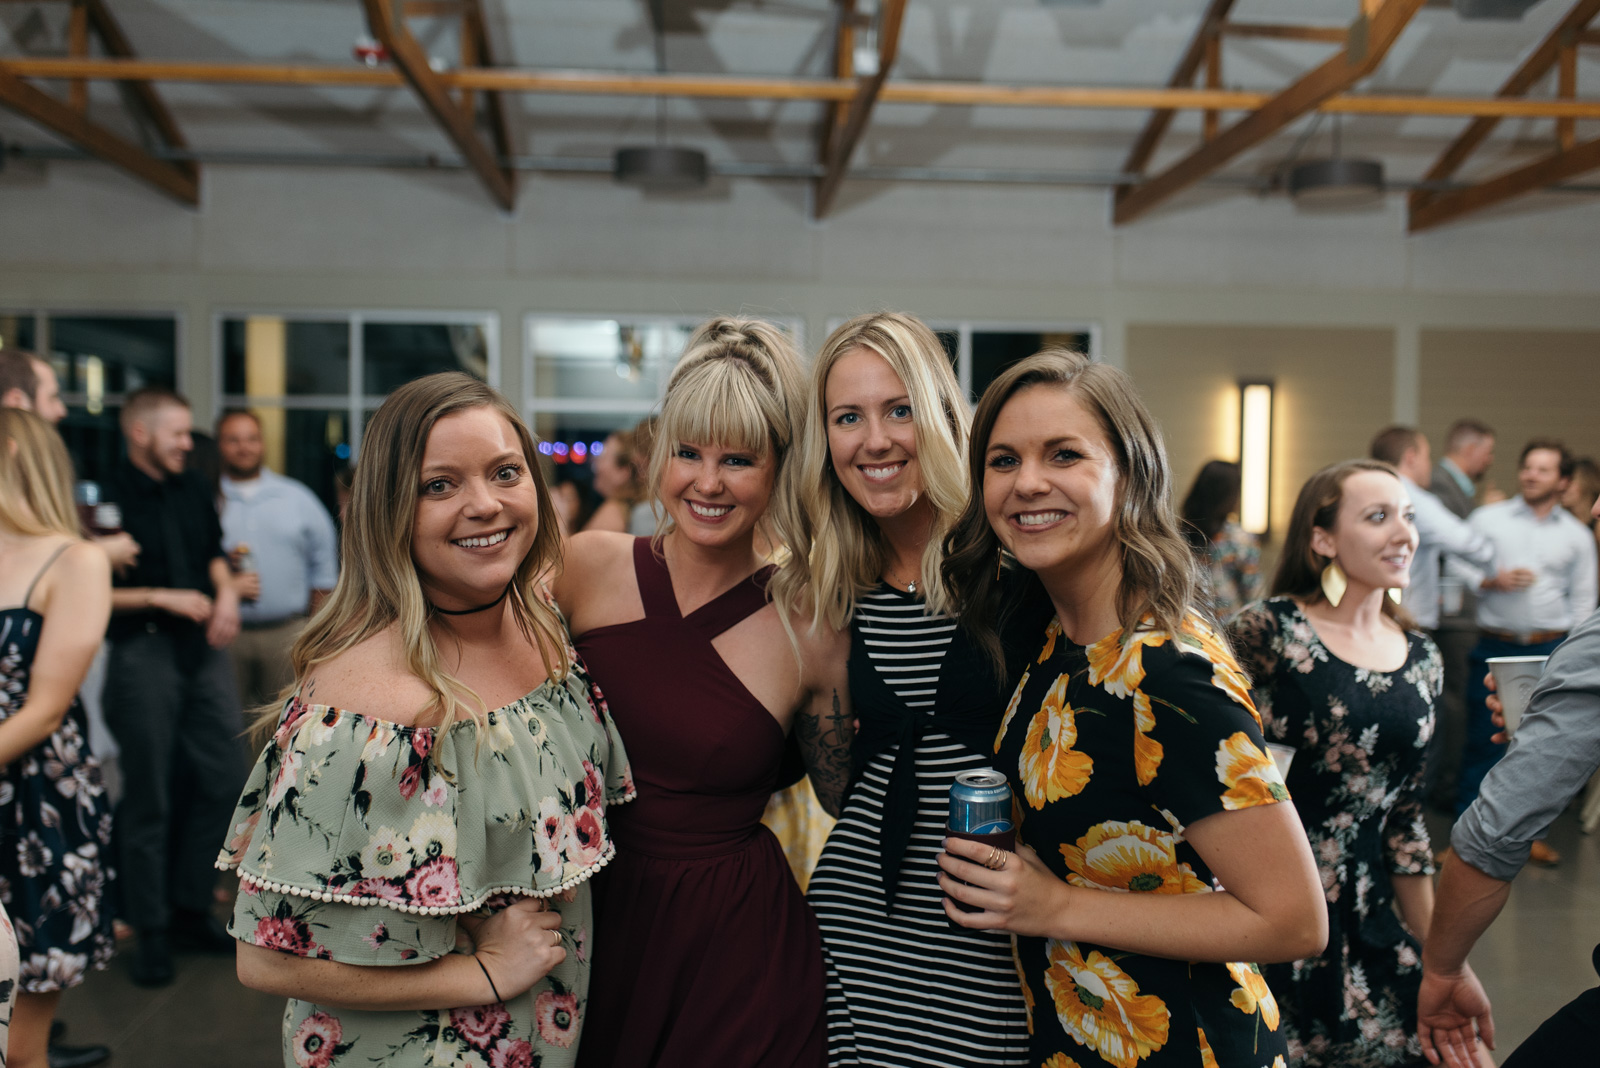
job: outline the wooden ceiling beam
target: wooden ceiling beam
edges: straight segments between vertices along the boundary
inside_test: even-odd
[[[1191,87],[1207,53],[1207,43],[1213,39],[1226,20],[1236,0],[1211,0],[1189,45],[1181,57],[1168,83],[1168,89],[1183,90]],[[1149,117],[1122,167],[1122,173],[1143,174],[1150,160],[1176,114],[1175,108],[1158,106]]]
[[[1347,45],[1336,54],[1270,100],[1156,176],[1135,185],[1121,187],[1114,196],[1113,224],[1128,223],[1276,133],[1289,123],[1351,87],[1373,71],[1425,0],[1363,0],[1363,13],[1352,26]]]
[[[1578,36],[1600,12],[1600,0],[1578,0],[1558,24],[1506,80],[1497,95],[1502,98],[1521,97],[1557,63],[1564,44],[1575,42]],[[1470,123],[1444,151],[1424,176],[1424,182],[1448,182],[1495,128],[1502,116],[1483,114]],[[1408,210],[1414,213],[1438,195],[1434,190],[1417,189],[1408,196]]]
[[[813,201],[814,219],[825,218],[843,180],[853,154],[896,59],[907,0],[880,0],[876,37],[878,49],[877,68],[873,75],[857,78],[855,94],[844,106],[847,114],[831,138],[822,176],[815,181]]]
[[[467,0],[462,15],[461,35],[464,49],[469,41],[475,57],[472,67],[495,68],[494,54],[488,33],[486,16],[481,0]],[[486,116],[498,159],[509,160],[514,153],[509,120],[503,93],[499,90],[488,90],[483,94]],[[470,119],[473,112],[473,89],[461,87],[463,113]]]
[[[156,158],[144,149],[96,123],[71,105],[27,83],[0,64],[0,103],[99,158],[135,176],[191,207],[199,205],[199,187],[196,169]]]
[[[463,115],[458,103],[450,94],[451,88],[430,65],[430,58],[405,25],[395,0],[362,0],[371,34],[386,50],[391,60],[500,207],[509,213],[515,206],[515,177],[503,160],[480,137],[470,116]]]
[[[1412,208],[1408,214],[1408,230],[1414,233],[1433,228],[1519,196],[1556,184],[1600,168],[1600,138],[1577,144],[1569,151],[1559,150],[1538,160],[1473,186],[1440,193],[1424,205]]]
[[[1348,40],[1348,27],[1343,27],[1225,22],[1218,27],[1219,34],[1226,37],[1259,38],[1318,42],[1342,45]]]
[[[857,85],[850,80],[538,70],[497,68],[439,72],[437,79],[444,88],[531,94],[799,100],[846,103],[856,97]],[[1108,110],[1186,110],[1255,111],[1271,101],[1275,94],[1254,91],[1091,86],[1022,86],[965,82],[889,81],[879,90],[879,103]],[[398,72],[388,67],[213,63],[209,62],[0,57],[0,65],[22,78],[65,80],[73,79],[336,88],[392,89],[406,84]],[[1327,113],[1463,117],[1600,119],[1600,99],[1536,99],[1509,97],[1441,97],[1344,93],[1323,101],[1316,109]]]
[[[187,149],[188,144],[172,113],[153,85],[142,80],[124,80],[125,87],[166,148],[179,151]],[[84,0],[89,22],[113,62],[137,61],[136,53],[130,41],[103,0]],[[199,166],[189,161],[174,161],[171,165],[189,174],[198,182]]]

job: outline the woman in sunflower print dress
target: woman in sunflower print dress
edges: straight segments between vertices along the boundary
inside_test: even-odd
[[[464,1068],[559,1068],[572,1065],[587,1003],[591,920],[589,878],[613,857],[604,811],[631,794],[627,763],[603,703],[574,659],[560,616],[536,583],[559,552],[559,528],[537,467],[532,437],[505,399],[469,375],[448,372],[415,380],[392,393],[370,422],[353,484],[339,583],[291,652],[298,684],[249,779],[218,866],[239,871],[241,890],[232,919],[242,983],[290,998],[283,1025],[284,1063],[291,1068],[448,1065]]]
[[[1287,1048],[1276,1003],[1255,962],[1289,961],[1320,951],[1327,934],[1315,867],[1304,832],[1264,743],[1244,677],[1206,616],[1194,607],[1200,591],[1195,562],[1172,516],[1168,467],[1158,432],[1123,373],[1073,353],[1050,349],[1013,366],[988,388],[976,412],[970,459],[975,495],[953,532],[945,570],[960,591],[964,623],[999,656],[995,625],[1001,611],[997,565],[1002,548],[1037,579],[1034,596],[1048,598],[1056,617],[1039,637],[1000,724],[995,765],[1010,778],[1020,822],[1015,853],[956,839],[946,840],[939,885],[968,912],[946,901],[945,913],[964,927],[1012,931],[1030,1019],[1031,1063],[1048,1068],[1215,1066],[1219,1068],[1285,1068]]]
[[[1336,464],[1315,474],[1302,488],[1291,518],[1271,598],[1243,610],[1229,625],[1229,635],[1251,677],[1268,740],[1298,750],[1288,775],[1319,865],[1330,929],[1329,945],[1322,955],[1266,969],[1280,1001],[1293,1062],[1313,1068],[1365,1068],[1424,1064],[1416,1032],[1422,938],[1430,924],[1433,901],[1431,848],[1423,819],[1422,774],[1443,674],[1438,650],[1426,636],[1404,629],[1406,620],[1385,591],[1405,588],[1418,537],[1405,487],[1389,465],[1365,460]]]

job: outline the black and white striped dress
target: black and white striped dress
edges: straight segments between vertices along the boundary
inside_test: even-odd
[[[829,1066],[1024,1066],[1028,1049],[1026,1011],[1008,934],[951,930],[941,904],[936,861],[944,835],[950,784],[960,771],[991,766],[992,759],[943,734],[928,734],[915,752],[917,813],[911,841],[901,866],[892,914],[884,909],[881,854],[885,801],[895,750],[891,748],[872,759],[854,785],[810,881],[808,898],[819,920],[828,972]],[[860,600],[852,626],[852,671],[868,660],[888,685],[916,714],[932,714],[943,666],[953,643],[968,640],[952,618],[927,616],[921,599],[883,585]]]

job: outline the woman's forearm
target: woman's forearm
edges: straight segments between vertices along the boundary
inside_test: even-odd
[[[0,766],[10,765],[47,740],[62,723],[68,706],[59,701],[27,700],[17,714],[0,723]]]
[[[1050,936],[1066,940],[1090,942],[1125,951],[1178,960],[1271,963],[1299,960],[1321,953],[1327,939],[1325,910],[1300,915],[1287,911],[1264,914],[1254,911],[1235,895],[1225,892],[1170,894],[1126,893],[1061,885],[1058,929]]]
[[[1418,940],[1425,940],[1431,925],[1434,906],[1434,887],[1432,876],[1419,874],[1415,875],[1396,875],[1392,877],[1395,898],[1404,924]]]
[[[242,985],[270,994],[313,1002],[327,1007],[372,1011],[407,1011],[440,1010],[489,1004],[499,1001],[474,956],[455,952],[421,965],[363,966],[301,957],[240,942],[237,953],[237,973]]]

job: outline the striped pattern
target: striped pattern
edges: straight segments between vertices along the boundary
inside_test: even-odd
[[[829,1066],[1020,1066],[1027,1063],[1026,1015],[1008,936],[951,930],[943,911],[936,879],[952,780],[960,772],[992,763],[944,735],[928,735],[916,752],[917,818],[902,866],[892,916],[884,913],[879,839],[894,749],[878,755],[863,772],[811,878],[808,898],[818,916],[828,968]],[[885,587],[864,597],[857,610],[854,635],[886,682],[912,709],[932,712],[943,656],[955,634],[956,622],[948,617],[927,617],[918,598]]]

